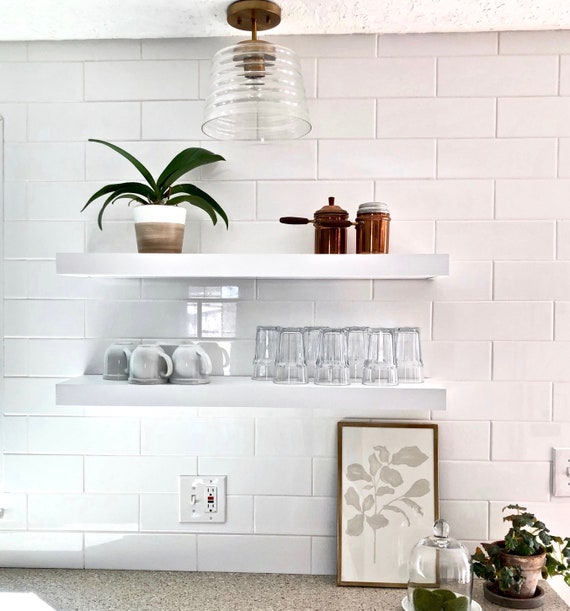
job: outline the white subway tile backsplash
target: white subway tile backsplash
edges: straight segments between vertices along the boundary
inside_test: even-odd
[[[565,447],[570,437],[570,423],[550,422],[495,422],[491,425],[493,430],[492,439],[492,460],[529,461],[551,461],[553,447]]]
[[[27,494],[20,494],[2,493],[0,496],[0,506],[5,510],[0,524],[0,531],[13,531],[26,530],[27,526]]]
[[[553,180],[531,180],[518,179],[514,180],[497,180],[495,188],[495,218],[500,219],[570,219],[570,211],[567,204],[567,194],[570,187],[570,181],[561,179]]]
[[[560,95],[565,96],[570,92],[570,56],[567,54],[560,57]]]
[[[555,305],[555,314],[554,337],[555,340],[564,341],[570,340],[570,302],[557,302]]]
[[[375,300],[390,301],[395,299],[402,302],[407,301],[413,303],[420,301],[485,301],[491,299],[492,291],[492,263],[484,261],[456,261],[452,259],[450,263],[450,271],[449,276],[438,278],[436,282],[426,282],[422,280],[414,280],[403,282],[396,280],[379,280],[373,281],[373,294]]]
[[[480,55],[495,54],[497,50],[497,42],[498,34],[494,32],[479,32],[467,33],[448,32],[432,34],[389,34],[379,36],[378,52],[379,56],[445,56]]]
[[[556,259],[563,259],[567,260],[570,259],[570,247],[567,241],[570,234],[570,222],[564,221],[559,221],[557,224],[557,246]]]
[[[502,54],[528,55],[537,54],[557,54],[570,52],[570,32],[562,30],[558,31],[513,31],[501,32],[499,35],[499,52]]]
[[[490,460],[491,438],[491,427],[489,422],[465,422],[442,422],[438,423],[438,454],[439,460]]]
[[[455,421],[466,420],[505,421],[550,421],[551,397],[551,384],[547,382],[512,382],[496,381],[459,381],[446,383],[447,394],[445,412],[436,414],[438,419]]]
[[[150,39],[141,41],[143,59],[159,60],[170,59],[210,59],[216,51],[226,46],[235,44],[235,38],[231,37],[205,37],[203,38],[165,39]]]
[[[0,93],[0,102],[19,102],[23,103],[36,102],[54,102],[81,101],[83,97],[83,64],[77,63],[10,62],[0,62],[0,80],[5,83],[10,83],[10,87],[4,87]]]
[[[295,36],[272,36],[272,41],[289,48],[293,50],[301,57],[333,57],[344,58],[355,57],[359,58],[366,57],[374,57],[376,52],[376,36],[369,34],[351,34],[349,35],[337,35],[333,36],[319,35]]]
[[[499,380],[570,381],[570,372],[567,367],[567,363],[570,356],[570,342],[561,341],[549,342],[516,342],[495,342],[494,347],[493,372],[493,378]]]
[[[335,534],[336,524],[336,499],[325,497],[296,497],[284,496],[280,497],[256,496],[255,501],[255,532],[261,534],[291,535],[295,534],[306,535],[331,536]]]
[[[250,300],[254,299],[254,280],[235,278],[187,279],[168,279],[151,278],[142,280],[142,299],[168,299],[172,300],[205,299],[215,300],[240,299]]]
[[[28,419],[20,416],[15,417],[5,416],[1,420],[2,425],[1,429],[2,431],[4,452],[11,453],[26,453],[28,450]]]
[[[141,534],[85,533],[85,569],[141,570],[158,570],[191,571],[196,570],[196,535],[184,534]]]
[[[255,437],[256,443],[255,456],[307,456],[332,455],[335,448],[329,448],[329,443],[335,434],[336,421],[331,420],[305,418],[279,418],[261,417],[256,419]]]
[[[254,443],[254,426],[252,420],[245,418],[232,419],[228,418],[214,420],[195,418],[184,419],[178,418],[164,418],[159,420],[143,420],[141,424],[141,453],[159,456],[174,455],[197,456],[244,456],[253,455]]]
[[[60,143],[44,142],[42,143],[7,143],[5,149],[5,176],[7,180],[55,180],[62,181],[83,179],[85,171],[84,156],[84,145],[80,143]]]
[[[431,58],[391,58],[365,59],[318,59],[318,94],[320,98],[341,98],[345,97],[356,98],[387,97],[426,97],[435,95],[435,60]]]
[[[35,417],[30,419],[28,437],[29,452],[39,454],[119,455],[126,454],[138,454],[140,445],[140,428],[138,420],[133,418],[84,418],[62,417]]]
[[[554,258],[555,239],[555,226],[553,222],[541,221],[534,222],[514,221],[472,221],[468,222],[440,221],[437,224],[437,253],[450,253],[452,258],[470,260],[550,260]],[[532,250],[528,247],[532,243]]]
[[[5,257],[9,259],[54,259],[56,252],[82,252],[84,243],[84,224],[79,222],[39,221],[4,221],[4,249]]]
[[[28,57],[28,46],[26,42],[3,42],[0,46],[0,61],[25,61]]]
[[[28,262],[24,261],[4,261],[4,281],[3,285],[4,293],[4,297],[13,299],[17,298],[24,299],[27,295],[27,290]]]
[[[570,262],[564,261],[497,261],[495,265],[494,296],[498,300],[570,300],[570,287],[566,281],[570,272]]]
[[[5,473],[4,484],[6,492],[81,492],[83,488],[83,457],[79,456],[20,455],[5,454],[4,459],[4,465]]]
[[[445,500],[472,500],[491,501],[505,499],[525,499],[537,501],[547,501],[549,497],[550,466],[548,462],[469,461],[439,461],[439,481],[440,499]]]
[[[558,176],[561,177],[566,178],[570,177],[570,138],[559,138],[558,166]]]
[[[138,495],[70,494],[57,495],[53,494],[29,494],[28,499],[28,527],[32,530],[91,531],[138,531],[139,502]]]
[[[430,368],[429,375],[437,379],[450,380],[491,380],[491,342],[453,341],[437,341],[424,344],[424,364],[428,360]]]
[[[376,101],[377,115],[377,138],[458,138],[469,137],[474,138],[493,137],[495,132],[495,101],[491,98],[468,98],[461,99],[439,98],[415,98],[410,99],[380,99]]]
[[[555,383],[553,391],[553,421],[570,422],[570,383]]]
[[[27,219],[28,214],[26,198],[26,188],[27,184],[24,182],[12,181],[6,181],[4,184],[4,221],[25,220]]]
[[[222,523],[180,523],[179,518],[179,494],[142,494],[141,499],[141,510],[140,527],[141,531],[195,532],[253,533],[253,496],[227,496],[226,521]]]
[[[332,497],[336,498],[337,492],[337,462],[336,458],[323,458],[317,457],[313,459],[313,495],[319,497]]]
[[[312,123],[312,128],[309,137],[314,139],[325,138],[333,139],[338,138],[374,138],[375,108],[374,100],[362,99],[321,99],[309,100],[308,105]]]
[[[82,337],[84,333],[84,313],[83,303],[75,301],[59,300],[27,300],[15,299],[6,301],[4,307],[4,332],[6,337]]]
[[[201,127],[204,110],[204,101],[197,101],[157,102],[143,102],[142,107],[142,138],[150,140],[198,140],[203,137]]]
[[[438,142],[438,177],[445,178],[546,178],[555,176],[556,164],[556,144],[554,139],[456,139],[442,140]]]
[[[303,301],[325,301],[329,300],[336,301],[346,300],[357,301],[367,301],[372,297],[371,283],[367,280],[321,280],[317,282],[312,280],[264,280],[257,280],[258,299],[270,301],[280,301],[292,299]]]
[[[83,569],[83,535],[80,533],[2,532],[0,536],[0,565],[4,567],[23,568],[37,568],[40,556],[42,568]]]
[[[29,340],[25,339],[4,339],[4,356],[5,362],[3,363],[4,375],[11,376],[24,376],[29,374],[28,354]]]
[[[196,458],[188,457],[150,456],[86,456],[85,461],[85,492],[98,493],[178,493],[178,480],[180,475],[196,475]]]
[[[70,339],[61,339],[41,338],[43,339],[12,340],[21,344],[20,350],[25,350],[28,367],[26,371],[13,371],[10,375],[54,376],[58,377],[82,375],[88,370],[96,348],[96,342],[92,340]],[[97,361],[101,360],[97,354]]]
[[[79,61],[91,61],[136,59],[140,58],[140,42],[136,40],[81,40],[63,41],[36,41],[28,43],[28,60],[33,61],[58,62]]]
[[[28,106],[28,140],[33,141],[43,141],[47,142],[60,141],[84,141],[90,138],[122,140],[136,139],[140,137],[140,103],[125,102],[113,103],[106,103],[33,104]]]
[[[564,97],[541,97],[539,98],[504,98],[498,100],[497,137],[551,137],[570,136],[570,110]]]
[[[26,140],[26,110],[25,105],[14,103],[0,103],[0,116],[3,120],[3,124],[4,142],[20,142]]]
[[[435,223],[432,221],[402,221],[391,226],[389,252],[395,254],[418,253],[428,254],[435,252]]]
[[[309,574],[311,569],[311,537],[247,535],[238,536],[224,535],[198,535],[198,561],[197,570],[204,571],[278,573]]]
[[[428,139],[410,139],[404,140],[394,139],[392,140],[324,140],[319,143],[318,177],[326,179],[354,179],[405,178],[433,178],[435,174],[435,143]],[[351,155],[346,155],[349,150]]]
[[[311,459],[307,458],[237,457],[233,458],[199,457],[199,474],[227,474],[227,495],[286,495],[291,496],[311,494]]]
[[[316,575],[336,575],[337,548],[336,543],[336,537],[312,537],[311,541],[312,545],[311,560],[311,574]]]
[[[487,541],[488,525],[488,503],[484,501],[441,501],[439,515],[447,521],[450,526],[451,536],[460,540],[469,539],[477,539],[483,541]]]
[[[171,61],[149,61],[138,61],[109,61],[90,62],[85,64],[85,99],[89,101],[107,100],[161,100],[198,99],[198,63],[194,61],[175,60]]]
[[[469,97],[474,96],[508,96],[557,95],[558,81],[558,58],[554,56],[519,57],[515,56],[482,56],[478,57],[443,57],[438,59],[437,84],[437,96]]]
[[[553,311],[552,304],[547,302],[528,302],[513,303],[483,303],[479,302],[475,303],[434,303],[433,318],[433,339],[438,340],[544,340],[551,339],[553,334]]]

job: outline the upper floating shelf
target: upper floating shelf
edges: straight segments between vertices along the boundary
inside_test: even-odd
[[[279,279],[423,279],[449,275],[449,256],[445,254],[396,254],[374,255],[357,254],[337,255],[291,254],[149,254],[127,253],[57,253],[56,258],[56,273],[64,275],[100,277],[131,278],[246,278]]]

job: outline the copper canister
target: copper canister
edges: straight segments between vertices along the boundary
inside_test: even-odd
[[[388,207],[385,203],[377,202],[370,202],[359,205],[357,213],[356,220],[356,253],[364,253],[385,254],[389,252],[389,234],[390,216]]]
[[[334,204],[334,197],[328,197],[329,203],[315,212],[313,219],[298,217],[282,217],[279,219],[281,223],[290,224],[306,224],[313,223],[315,230],[314,252],[317,254],[347,254],[347,228],[353,224],[348,218],[349,212]]]

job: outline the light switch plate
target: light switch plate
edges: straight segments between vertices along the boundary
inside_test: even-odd
[[[553,448],[552,463],[552,495],[559,497],[570,497],[570,448]]]
[[[226,476],[216,475],[205,476],[181,475],[179,479],[179,523],[224,523],[226,519]]]

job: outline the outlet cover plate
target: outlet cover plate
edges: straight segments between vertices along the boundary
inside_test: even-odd
[[[179,523],[224,523],[226,519],[226,482],[227,476],[223,475],[180,475],[179,480]],[[208,491],[216,494],[215,511],[208,508],[207,499]]]
[[[561,497],[570,497],[570,448],[553,448],[552,463],[552,492],[554,496]]]

